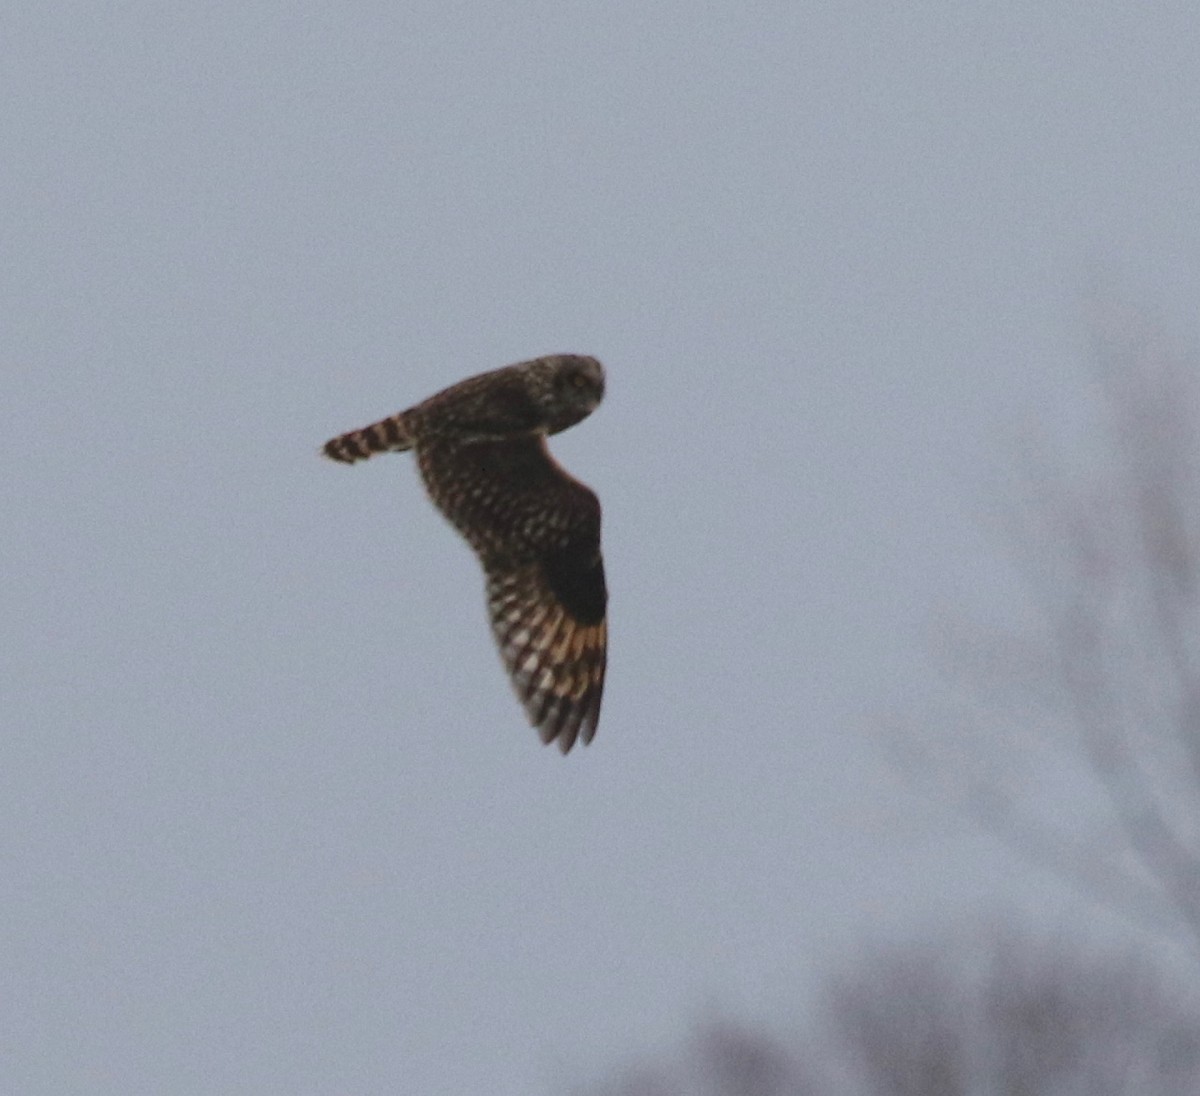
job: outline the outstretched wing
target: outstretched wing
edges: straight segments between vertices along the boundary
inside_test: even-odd
[[[507,440],[418,445],[419,466],[432,499],[476,550],[486,572],[489,613],[495,638],[515,689],[544,742],[557,741],[564,754],[579,740],[590,742],[598,721],[606,658],[606,590],[600,547],[600,504],[591,490],[567,474],[551,457],[541,435]]]
[[[591,560],[564,558],[517,567],[496,566],[488,570],[488,604],[494,636],[516,692],[544,744],[555,740],[565,755],[580,738],[585,745],[593,738],[599,718],[606,663],[607,634],[603,567],[598,548]]]

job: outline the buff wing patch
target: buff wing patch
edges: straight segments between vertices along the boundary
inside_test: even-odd
[[[606,617],[587,623],[574,617],[556,596],[539,566],[533,564],[513,570],[488,570],[488,606],[494,635],[515,691],[544,744],[556,741],[565,755],[579,739],[585,745],[592,741],[598,721],[606,666],[607,631]]]

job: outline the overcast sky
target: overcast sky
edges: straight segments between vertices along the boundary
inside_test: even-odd
[[[901,789],[870,729],[876,714],[922,702],[937,686],[923,644],[939,612],[1004,611],[1007,575],[978,519],[1014,427],[1034,413],[1055,429],[1079,399],[1086,294],[1098,278],[1190,334],[1200,293],[1200,20],[1193,2],[839,3],[515,2],[99,4],[8,1],[0,18],[0,449],[0,561],[0,1088],[16,1093],[548,1095],[666,1040],[714,1003],[752,1014],[797,1006],[820,972],[869,936],[1012,902],[1054,921],[1083,916],[1073,899]],[[393,412],[468,374],[560,349],[598,355],[608,367],[608,398],[592,418],[554,441],[558,459],[601,495],[611,601],[609,681],[597,740],[564,759],[527,728],[492,648],[475,561],[424,498],[408,456],[341,468],[316,457],[326,437]]]

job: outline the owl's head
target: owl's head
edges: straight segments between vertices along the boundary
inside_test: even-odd
[[[548,434],[557,433],[579,422],[593,411],[603,398],[605,382],[603,367],[595,357],[563,354],[544,357],[531,364],[535,370],[535,397],[545,413]]]

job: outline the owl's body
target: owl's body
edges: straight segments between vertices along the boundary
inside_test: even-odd
[[[565,754],[579,737],[586,745],[594,735],[599,714],[606,660],[606,590],[600,548],[600,505],[594,493],[565,472],[551,457],[545,439],[587,417],[603,396],[604,374],[596,358],[555,354],[469,378],[392,417],[327,442],[325,455],[349,463],[383,451],[415,450],[420,473],[431,499],[470,544],[484,568],[492,629],[516,691],[544,742],[556,741]]]

